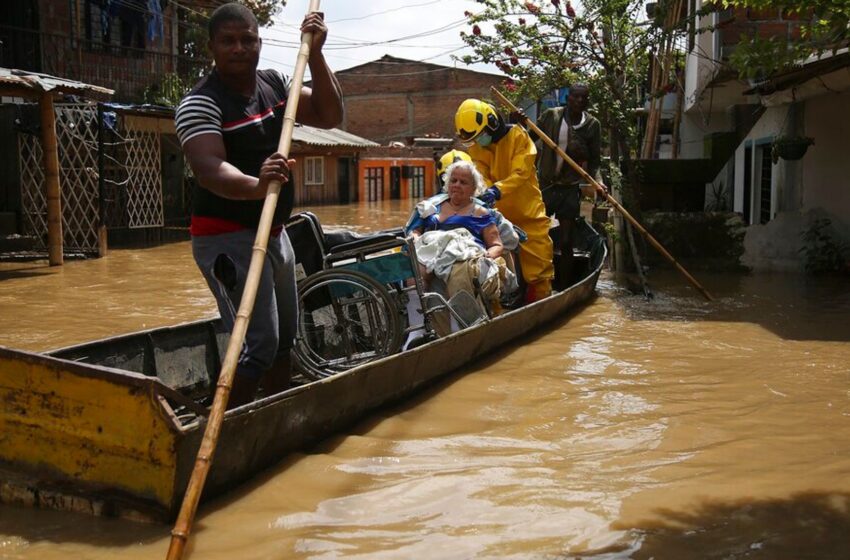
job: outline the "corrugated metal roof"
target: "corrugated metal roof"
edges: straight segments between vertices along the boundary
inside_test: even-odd
[[[304,125],[296,124],[293,131],[293,141],[316,146],[325,146],[370,147],[377,146],[380,144],[338,129],[322,129]]]
[[[54,91],[64,93],[71,93],[104,100],[113,96],[114,90],[54,76],[14,69],[0,68],[0,95],[5,87],[16,89],[22,89],[31,90],[35,93]]]

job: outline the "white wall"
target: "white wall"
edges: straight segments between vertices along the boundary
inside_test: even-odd
[[[735,173],[734,212],[742,212],[744,207],[744,177],[749,171],[744,169],[745,148],[748,144],[772,138],[778,135],[785,121],[788,109],[786,106],[768,108],[759,120],[750,131],[744,140],[737,148],[735,154]],[[774,179],[778,176],[778,165],[774,165],[772,170]],[[745,220],[749,220],[749,216],[745,216]]]
[[[850,91],[818,96],[808,99],[802,107],[802,127],[799,134],[815,138],[815,142],[800,161],[781,161],[773,166],[774,197],[773,202],[774,218],[765,225],[752,225],[748,228],[744,242],[743,264],[757,270],[802,270],[804,263],[800,251],[803,245],[801,237],[811,222],[816,218],[827,217],[832,221],[833,232],[845,243],[850,243],[850,151],[847,146],[850,138]],[[768,108],[747,138],[753,140],[777,136],[792,129],[791,119],[787,117],[789,105]],[[736,150],[735,172],[735,210],[740,212],[743,208],[744,148],[744,143]]]
[[[718,65],[713,61],[714,55],[715,32],[705,32],[696,34],[694,44],[694,49],[687,55],[685,73],[685,88],[684,111],[689,111],[698,103],[707,83],[713,78],[717,71]],[[713,20],[711,15],[700,17],[697,23],[698,28],[707,28],[711,26]],[[697,0],[696,5],[697,9],[702,8],[703,0]]]
[[[802,161],[802,211],[825,211],[833,221],[833,227],[843,234],[845,240],[850,240],[850,90],[842,93],[834,93],[818,96],[806,102],[804,117],[804,135],[814,138],[815,144],[810,146]]]
[[[759,203],[752,194],[752,185],[750,192],[744,192],[744,175],[751,173],[751,169],[744,169],[745,151],[748,145],[753,146],[753,165],[758,166],[757,147],[781,134],[783,127],[789,126],[788,105],[768,108],[737,149],[735,157],[735,177],[734,210],[743,213],[744,205],[744,197],[750,197],[750,216],[744,216],[745,222],[752,219],[756,222],[747,228],[744,243],[743,264],[755,270],[799,270],[803,267],[799,252],[800,244],[799,238],[800,224],[799,212],[783,212],[778,209],[776,192],[780,189],[783,181],[783,162],[772,165],[771,170],[773,194],[771,211],[775,213],[772,220],[763,225],[758,223]],[[763,157],[770,157],[768,150],[763,150]],[[757,177],[751,177],[751,181],[757,181]]]

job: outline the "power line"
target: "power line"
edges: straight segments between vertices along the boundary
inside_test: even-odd
[[[427,37],[445,32],[463,25],[467,20],[464,18],[446,24],[437,28],[408,35],[380,41],[364,41],[360,39],[352,38],[329,33],[329,39],[324,48],[339,49],[346,49],[362,47],[377,46],[385,44],[393,44],[412,39]],[[290,32],[273,28],[268,28],[264,30],[271,33],[276,33],[295,34],[295,31]],[[284,27],[291,27],[286,24],[280,24]],[[279,39],[269,39],[273,41],[282,41]],[[292,26],[294,30],[300,28]],[[263,40],[270,40],[267,38]]]
[[[434,0],[432,1],[419,4],[414,4],[393,8],[379,12],[377,12],[359,17],[341,19],[328,22],[329,23],[335,23],[349,21],[356,21],[370,18],[379,15],[381,15],[407,9],[425,6],[436,4],[442,2],[442,0]]]

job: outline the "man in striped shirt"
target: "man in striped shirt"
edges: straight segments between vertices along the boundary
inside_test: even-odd
[[[217,302],[224,325],[232,330],[248,271],[255,235],[268,185],[275,180],[283,182],[254,308],[228,403],[232,407],[252,401],[261,380],[270,394],[288,387],[290,369],[289,354],[296,333],[297,299],[293,251],[282,224],[292,210],[292,188],[286,185],[293,160],[287,161],[277,150],[288,93],[286,79],[274,70],[257,70],[261,45],[257,21],[250,9],[233,1],[216,9],[208,20],[209,46],[216,67],[185,96],[178,107],[175,118],[178,137],[196,179],[190,228],[194,257]],[[321,51],[328,33],[321,12],[306,15],[300,30],[313,34],[308,61],[314,88],[301,88],[296,121],[321,128],[332,128],[343,120],[342,92]]]

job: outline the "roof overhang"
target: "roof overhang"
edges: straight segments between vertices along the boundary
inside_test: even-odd
[[[0,68],[0,95],[12,97],[38,98],[46,93],[59,94],[67,94],[83,96],[94,100],[105,101],[112,97],[114,90],[50,75],[14,69]]]
[[[831,92],[836,93],[850,90],[850,50],[846,47],[838,50],[809,58],[798,67],[781,73],[755,85],[744,93],[760,95],[762,104],[769,107],[791,103]]]
[[[332,129],[323,129],[297,123],[293,130],[292,140],[305,145],[325,147],[339,147],[362,148],[374,147],[380,144],[336,128]]]

